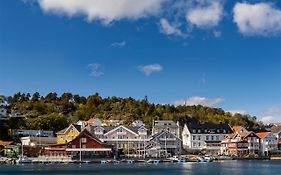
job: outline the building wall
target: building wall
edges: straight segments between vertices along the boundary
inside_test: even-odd
[[[71,128],[66,131],[66,133],[62,134],[63,133],[58,133],[57,136],[57,144],[63,144],[71,141],[76,137],[79,135],[79,131],[78,131],[72,126]]]
[[[228,134],[215,134],[217,133],[211,134],[194,134],[190,132],[186,125],[185,125],[183,129],[182,136],[183,143],[183,147],[187,149],[201,150],[205,148],[206,148],[207,144],[206,146],[205,141],[221,141],[225,139]]]
[[[278,150],[278,142],[277,137],[272,134],[270,134],[268,135],[262,139],[261,140],[260,144],[261,143],[260,147],[261,145],[261,154],[264,156],[268,156],[270,152],[272,152]]]

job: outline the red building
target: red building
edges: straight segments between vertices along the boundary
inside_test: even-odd
[[[80,159],[80,157],[89,159],[93,158],[106,157],[113,157],[113,145],[109,145],[102,142],[88,131],[88,130],[84,129],[76,138],[69,142],[65,144],[53,145],[45,148],[45,155],[48,156],[70,156],[75,159]]]

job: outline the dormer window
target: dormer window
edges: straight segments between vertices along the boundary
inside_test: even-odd
[[[197,130],[193,129],[193,133],[196,133],[196,131]]]
[[[202,130],[198,129],[198,133],[201,133],[201,131]]]

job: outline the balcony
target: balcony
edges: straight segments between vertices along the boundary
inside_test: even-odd
[[[117,132],[117,135],[126,135],[128,133],[126,132],[122,131],[124,132]]]
[[[160,141],[176,141],[176,138],[159,138]]]

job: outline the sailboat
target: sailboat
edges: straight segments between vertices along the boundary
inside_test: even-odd
[[[21,143],[21,156],[19,156],[19,158],[15,161],[19,164],[33,163],[32,162],[32,160],[28,158],[28,157],[23,155],[23,143]]]

